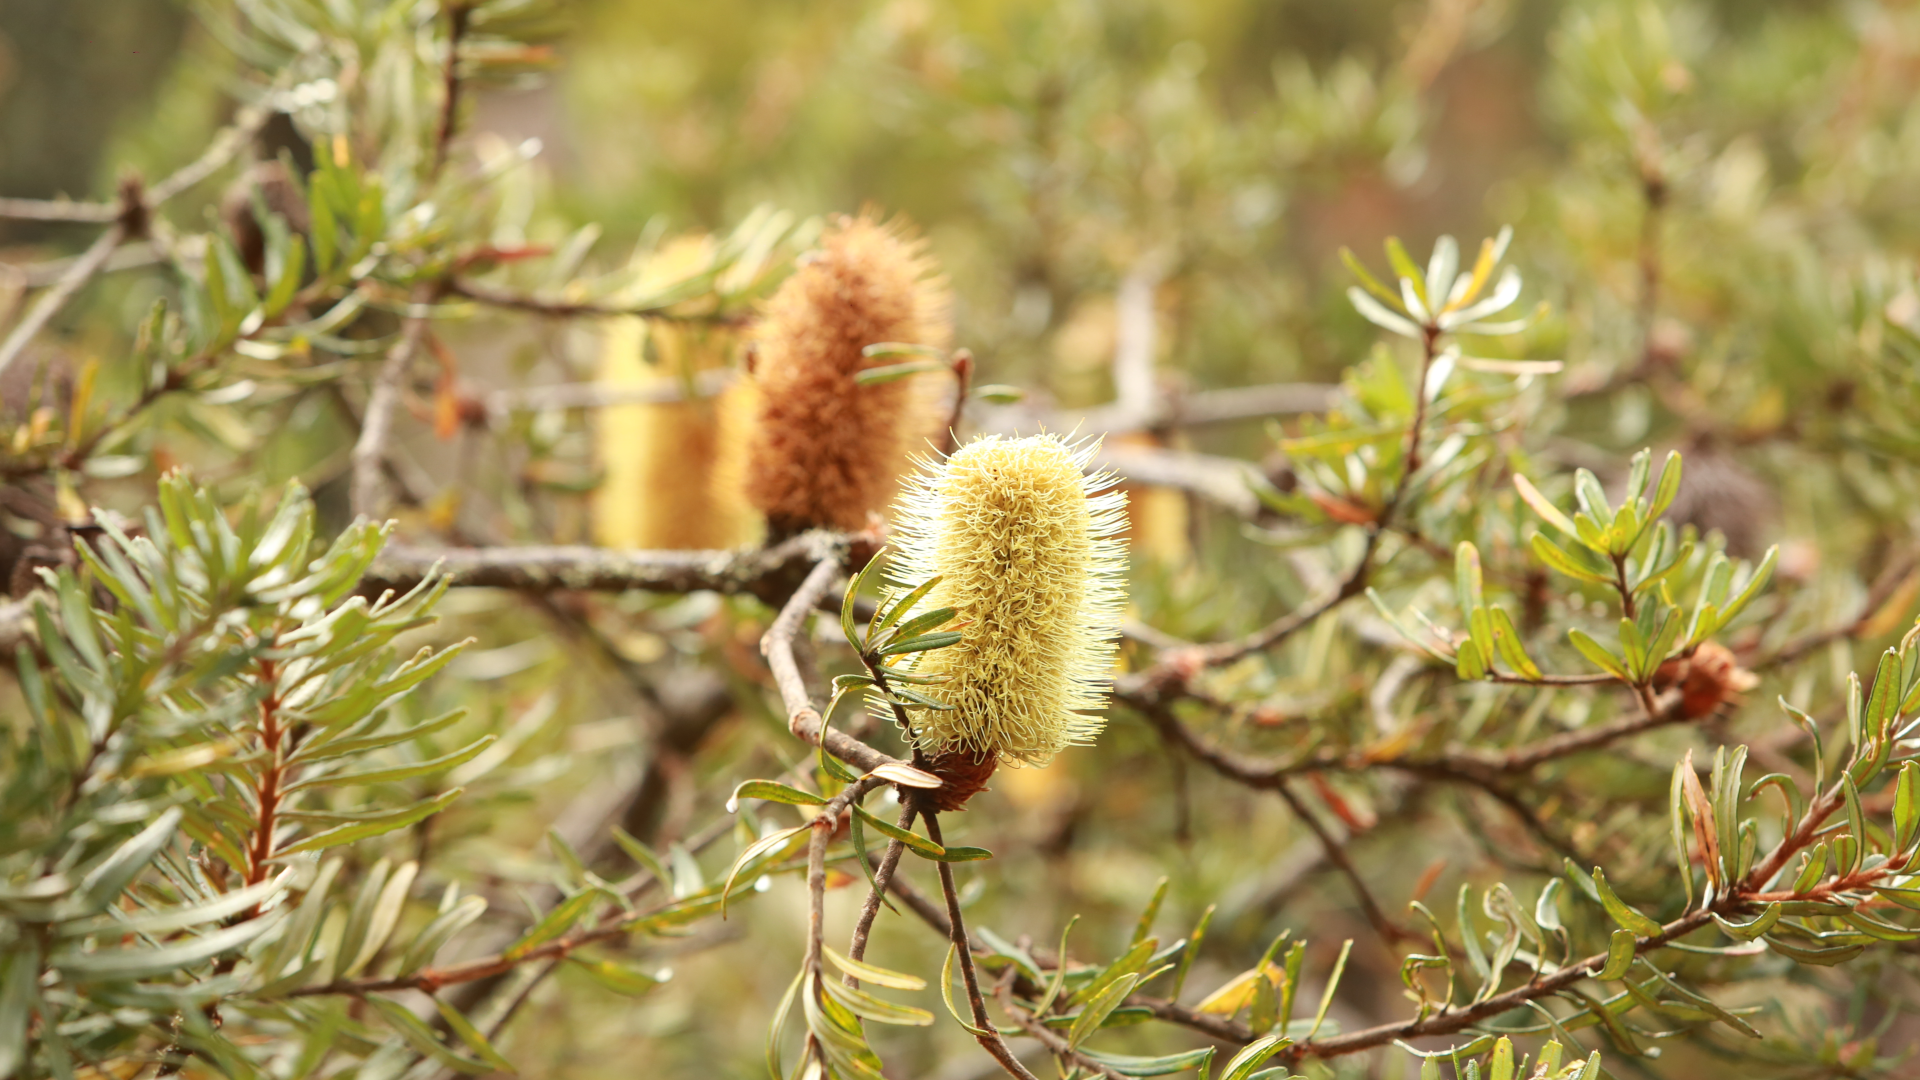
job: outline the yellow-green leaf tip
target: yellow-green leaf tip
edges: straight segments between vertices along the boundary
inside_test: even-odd
[[[890,577],[905,589],[940,576],[924,607],[953,607],[963,635],[960,643],[920,655],[914,671],[951,677],[937,691],[952,710],[909,709],[914,746],[928,755],[959,749],[996,754],[1005,763],[1043,765],[1067,745],[1089,743],[1099,733],[1117,646],[1117,626],[1125,600],[1124,493],[1108,490],[1114,478],[1084,472],[1098,443],[1072,443],[1054,434],[1021,438],[981,437],[941,461],[922,461],[897,503]]]

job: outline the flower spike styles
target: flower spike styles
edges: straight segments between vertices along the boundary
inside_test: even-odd
[[[991,435],[974,440],[941,462],[927,461],[902,494],[897,507],[891,577],[905,589],[939,577],[925,604],[955,609],[962,641],[921,655],[914,673],[948,677],[937,689],[951,710],[909,709],[913,745],[926,758],[992,756],[1011,765],[1046,765],[1064,746],[1089,742],[1098,734],[1117,645],[1117,626],[1125,599],[1124,494],[1108,489],[1112,476],[1083,474],[1098,444],[1041,435],[1011,440]]]
[[[912,451],[939,427],[934,395],[920,376],[863,386],[855,378],[872,363],[862,350],[885,342],[943,348],[949,335],[949,295],[920,242],[911,238],[900,224],[884,224],[865,216],[839,219],[823,234],[818,247],[772,297],[756,333],[755,385],[759,399],[759,421],[746,437],[745,487],[749,500],[766,515],[770,534],[776,538],[819,526],[857,532],[893,498]]]

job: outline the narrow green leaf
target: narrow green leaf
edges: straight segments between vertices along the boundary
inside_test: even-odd
[[[1395,304],[1399,303],[1399,296],[1385,287],[1378,279],[1367,270],[1349,248],[1343,246],[1340,250],[1340,256],[1344,264],[1355,277],[1367,290],[1386,302]]]
[[[457,1071],[476,1075],[492,1071],[496,1068],[491,1062],[467,1057],[444,1045],[427,1025],[403,1005],[378,995],[369,995],[362,999],[373,1005],[390,1027],[418,1051]]]
[[[1516,473],[1513,479],[1514,485],[1521,497],[1536,514],[1567,536],[1577,538],[1580,534],[1573,521],[1556,507],[1523,475]]]
[[[1542,671],[1526,653],[1518,632],[1505,608],[1494,606],[1486,609],[1490,615],[1493,638],[1501,658],[1514,673],[1524,678],[1537,680],[1543,677]]]
[[[857,1016],[880,1023],[903,1026],[927,1026],[933,1024],[933,1014],[927,1010],[886,1001],[857,989],[846,986],[837,980],[825,979],[820,984],[829,996]]]
[[[1069,1046],[1075,1048],[1095,1031],[1132,991],[1139,978],[1138,973],[1121,976],[1088,1000],[1068,1030],[1067,1041]]]
[[[1191,967],[1198,956],[1217,906],[1210,903],[1198,920],[1178,963],[1172,987],[1168,993],[1169,1000],[1178,1001]],[[1064,956],[1064,940],[1061,954]]]
[[[27,1033],[30,1016],[37,1004],[38,952],[26,943],[17,943],[15,948],[0,956],[0,1080],[6,1080],[17,1072],[26,1058],[28,1050]]]
[[[142,831],[129,839],[87,873],[80,884],[80,892],[86,901],[86,908],[80,913],[89,915],[103,910],[116,901],[129,883],[173,837],[184,814],[180,808],[174,807],[166,810]]]
[[[563,936],[580,920],[598,899],[612,899],[603,889],[588,888],[568,897],[543,916],[517,941],[502,953],[503,958],[509,961],[516,961],[528,955],[540,946]]]
[[[924,989],[926,985],[922,978],[895,972],[852,959],[823,944],[822,955],[844,973],[862,981],[897,989],[915,991]]]
[[[1896,779],[1893,818],[1895,829],[1895,857],[1908,852],[1920,830],[1920,765],[1911,760],[1903,763]]]
[[[1217,1048],[1206,1047],[1179,1053],[1152,1057],[1097,1052],[1083,1047],[1077,1051],[1079,1055],[1124,1076],[1149,1077],[1174,1074],[1196,1069],[1204,1077]]]
[[[1597,570],[1585,566],[1574,556],[1549,539],[1542,533],[1536,531],[1532,534],[1530,545],[1536,556],[1551,568],[1565,576],[1595,584],[1610,584],[1611,578]]]
[[[1229,1060],[1220,1080],[1249,1080],[1256,1069],[1274,1054],[1292,1043],[1290,1038],[1278,1033],[1265,1036],[1248,1044]]]
[[[1633,908],[1618,898],[1608,884],[1602,869],[1596,865],[1592,873],[1592,881],[1600,902],[1610,916],[1619,926],[1640,936],[1655,936],[1661,932],[1661,924]]]
[[[1137,922],[1129,946],[1137,946],[1148,938],[1152,924],[1157,917],[1169,888],[1170,878],[1163,875],[1159,880],[1152,896]]]
[[[720,894],[719,905],[721,915],[724,919],[727,902],[740,881],[753,879],[747,875],[750,867],[756,871],[799,845],[803,836],[811,831],[812,824],[803,824],[771,833],[757,840],[742,851],[733,864]]]
[[[944,848],[930,840],[879,818],[856,803],[851,806],[852,811],[867,825],[892,839],[899,840],[916,853],[929,858],[936,858],[945,853]]]
[[[1399,238],[1391,236],[1384,242],[1389,261],[1396,275],[1406,284],[1403,288],[1410,286],[1421,304],[1431,312],[1436,305],[1429,300],[1424,274],[1409,256]]]
[[[1858,870],[1869,843],[1864,814],[1859,800],[1858,792],[1851,775],[1843,775],[1841,779],[1849,825],[1849,835],[1856,840],[1846,865],[1840,866],[1838,871],[1843,877]]]
[[[1798,963],[1820,966],[1835,966],[1854,959],[1865,949],[1863,945],[1850,945],[1827,948],[1810,948],[1788,943],[1774,936],[1764,938],[1769,949]]]
[[[433,1000],[440,1015],[452,1032],[484,1061],[496,1070],[517,1076],[517,1070],[492,1045],[486,1037],[452,1004],[436,996]]]
[[[469,895],[462,898],[450,908],[440,913],[417,935],[404,952],[397,974],[403,976],[410,975],[433,962],[439,950],[458,933],[484,914],[488,906],[486,898],[476,895]]]
[[[1330,973],[1312,1024],[1306,1035],[1307,1040],[1311,1040],[1322,1026],[1343,974],[1353,943],[1352,939],[1347,939],[1343,944],[1334,966]]]
[[[1685,900],[1683,911],[1691,909],[1694,885],[1691,856],[1687,838],[1688,832],[1685,814],[1685,779],[1683,771],[1689,768],[1686,762],[1677,762],[1673,771],[1670,786],[1670,835],[1678,873],[1683,885]]]
[[[952,620],[957,613],[956,609],[949,607],[942,607],[914,617],[900,624],[892,636],[901,640],[910,640],[934,630]]]
[[[987,1031],[974,1025],[962,1015],[952,994],[953,966],[957,951],[957,946],[950,945],[942,970],[940,981],[943,1000],[950,1014],[961,1027],[969,1033],[977,1037],[992,1034]]]
[[[765,1059],[769,1080],[787,1080],[782,1064],[779,1046],[780,1038],[792,1005],[810,969],[803,968],[790,983],[777,1008],[770,1026],[765,1047]]]
[[[474,758],[497,740],[497,736],[489,733],[460,749],[433,759],[407,765],[342,774],[326,774],[292,784],[287,789],[288,793],[318,787],[360,786],[397,782],[429,775],[450,769]]]
[[[858,386],[865,387],[887,384],[916,375],[946,370],[948,365],[941,360],[923,359],[867,368],[855,374],[854,381]]]
[[[952,863],[987,860],[993,858],[993,853],[987,849],[969,846],[950,845],[944,848],[941,854],[927,856],[935,861]]]
[[[649,872],[660,886],[667,887],[671,885],[673,878],[665,864],[652,849],[616,824],[612,830],[612,836],[616,843],[624,852],[644,869]]]
[[[1568,633],[1569,640],[1581,654],[1594,664],[1623,682],[1633,682],[1626,667],[1603,646],[1589,635],[1577,628],[1569,628]]]
[[[1059,947],[1056,953],[1057,963],[1053,978],[1043,996],[1033,1010],[1035,1016],[1045,1016],[1063,988],[1069,963],[1067,947],[1068,939],[1074,926],[1080,917],[1076,913],[1068,921],[1063,929]]]
[[[1636,955],[1637,938],[1631,930],[1615,929],[1610,938],[1607,958],[1600,970],[1594,973],[1594,978],[1605,981],[1619,980],[1625,976]]]
[[[892,656],[925,651],[946,647],[957,643],[963,639],[963,633],[956,631],[948,631],[923,635],[910,639],[893,641],[877,651],[880,656]]]
[[[1682,473],[1682,455],[1677,451],[1670,451],[1664,463],[1652,502],[1646,516],[1650,520],[1659,518],[1672,503],[1680,488]]]
[[[929,592],[943,580],[943,575],[933,575],[915,587],[897,601],[889,603],[885,611],[878,612],[868,631],[867,646],[877,645],[885,641],[888,630],[911,611]],[[895,637],[911,636],[897,633]],[[876,559],[872,565],[878,565],[880,560]]]
[[[433,799],[402,808],[377,818],[337,827],[311,836],[279,851],[275,858],[279,858],[356,842],[390,832],[416,823],[442,810],[463,792],[464,788],[454,788]]]
[[[828,800],[822,796],[773,781],[755,779],[742,782],[735,789],[726,804],[727,813],[736,813],[742,799],[755,799],[792,805],[824,805]]]
[[[191,968],[244,945],[278,923],[285,912],[277,911],[267,915],[196,937],[153,948],[117,948],[90,952],[72,951],[53,954],[47,962],[77,984],[146,979],[161,975],[169,975]]]

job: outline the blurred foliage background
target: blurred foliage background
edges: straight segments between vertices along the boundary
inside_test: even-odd
[[[1682,450],[1688,479],[1670,515],[1751,560],[1780,545],[1773,589],[1729,642],[1763,680],[1739,706],[1534,775],[1516,795],[1549,835],[1603,859],[1621,892],[1649,902],[1671,888],[1664,814],[1669,769],[1685,751],[1744,741],[1795,767],[1798,734],[1772,702],[1780,694],[1831,722],[1848,682],[1911,623],[1920,446],[1920,302],[1913,271],[1920,221],[1920,6],[1899,2],[1648,3],[1521,0],[958,2],[572,0],[488,55],[463,107],[462,160],[493,176],[474,235],[501,253],[536,244],[559,253],[559,268],[505,259],[512,280],[569,299],[573,274],[616,274],[668,237],[761,235],[778,255],[720,304],[751,305],[829,214],[872,206],[910,219],[954,288],[956,334],[986,382],[1012,384],[1066,423],[1114,399],[1126,283],[1149,290],[1155,400],[1247,385],[1336,383],[1359,361],[1410,365],[1348,301],[1342,246],[1379,271],[1386,236],[1424,254],[1442,233],[1472,240],[1512,225],[1532,324],[1476,346],[1488,357],[1564,361],[1560,374],[1521,381],[1486,430],[1500,461],[1539,480],[1586,466],[1617,492],[1636,449]],[[413,841],[434,857],[415,892],[428,904],[443,880],[472,882],[509,907],[555,874],[547,829],[609,816],[662,852],[714,821],[734,783],[799,761],[754,648],[772,613],[749,598],[453,590],[434,640],[478,639],[423,691],[420,718],[461,705],[502,738],[497,769]],[[1162,940],[1218,906],[1189,985],[1210,989],[1247,968],[1283,927],[1309,939],[1309,980],[1356,942],[1330,1016],[1349,1030],[1406,1015],[1398,954],[1377,937],[1320,845],[1281,801],[1216,777],[1121,708],[1099,744],[1040,770],[1005,771],[949,832],[997,854],[964,872],[973,925],[1050,945],[1071,914],[1091,956],[1116,956],[1163,875]],[[457,544],[583,543],[649,489],[605,484],[625,466],[602,409],[541,406],[521,389],[615,377],[605,344],[638,325],[480,310],[439,334],[438,374],[402,409],[394,440],[402,535]],[[0,7],[0,195],[104,199],[124,170],[159,178],[194,160],[279,57],[240,30],[246,5],[128,0],[13,0]],[[765,1027],[800,956],[805,891],[791,875],[684,938],[635,946],[674,980],[637,1000],[609,995],[569,971],[538,989],[498,1043],[526,1076],[759,1076]],[[1429,679],[1381,707],[1383,621],[1356,603],[1262,657],[1217,672],[1215,735],[1272,757],[1362,743],[1370,729],[1428,712],[1508,743],[1604,720],[1624,705],[1586,693]],[[1190,491],[1135,487],[1133,618],[1179,640],[1213,640],[1249,631],[1322,590],[1355,538],[1297,531],[1289,513],[1234,514]],[[1907,946],[1831,971],[1761,965],[1727,978],[1716,999],[1766,1016],[1764,1046],[1688,1036],[1657,1059],[1608,1054],[1614,1076],[1898,1075],[1916,1042]],[[206,395],[161,403],[112,465],[75,474],[79,499],[132,514],[175,463],[229,498],[299,479],[314,491],[324,534],[348,524],[353,414],[304,389],[237,404]],[[1364,771],[1314,775],[1312,800],[1388,910],[1507,879],[1530,898],[1560,853],[1484,791]],[[165,283],[131,272],[92,283],[0,384],[0,407],[17,419],[29,368],[70,384],[94,360],[102,396],[138,394],[140,321]],[[1292,414],[1185,425],[1176,414],[1131,437],[1144,446],[1240,458],[1280,493],[1303,482],[1277,440],[1306,431]],[[873,1038],[892,1075],[963,1080],[995,1069],[944,1016],[932,1029],[882,1029]],[[1381,582],[1398,607],[1450,605],[1451,544],[1489,534],[1444,523]],[[1549,590],[1511,523],[1488,579],[1556,626],[1599,602]],[[355,139],[431,142],[431,71],[420,69]],[[889,913],[876,931],[875,962],[932,977],[945,943]],[[2,221],[6,261],[23,267],[84,245],[69,225]],[[737,365],[742,344],[727,330],[641,345],[696,370]],[[180,231],[223,229],[224,180],[193,186],[168,208]],[[425,28],[432,5],[341,3],[335,15],[376,41],[383,17]],[[1306,1066],[1322,1076],[1410,1076],[1412,1060],[1392,1050]],[[267,128],[256,152],[311,167],[306,121]],[[842,940],[864,892],[855,873],[829,892],[829,941]],[[1110,1037],[1130,1053],[1171,1052],[1192,1039],[1149,1026]],[[0,313],[24,310],[29,282],[0,273]],[[1504,481],[1484,487],[1488,515],[1520,513]],[[336,374],[357,401],[377,354]],[[592,864],[620,857],[601,834],[576,841]],[[368,314],[369,340],[397,326],[393,310]]]

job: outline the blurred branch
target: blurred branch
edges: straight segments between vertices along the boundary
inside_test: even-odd
[[[789,715],[789,730],[809,746],[821,746],[836,757],[868,773],[887,764],[907,765],[840,731],[827,727],[812,703],[793,651],[793,642],[812,611],[842,574],[839,556],[822,558],[789,600],[761,641],[761,650],[769,664]]]
[[[1346,851],[1344,844],[1330,834],[1325,827],[1284,781],[1276,781],[1272,787],[1293,813],[1314,835],[1323,848],[1328,860],[1347,878],[1366,918],[1390,951],[1401,940],[1420,940],[1419,936],[1403,928],[1386,915]]]
[[[19,599],[0,601],[0,653],[11,655],[19,646],[30,643],[31,629],[34,623],[32,611],[34,594]]]
[[[79,255],[26,264],[0,263],[0,282],[10,278],[13,285],[23,288],[40,288],[56,284],[87,255]],[[153,266],[165,261],[162,252],[151,242],[124,243],[115,249],[96,273],[110,273]]]
[[[1155,294],[1172,260],[1168,252],[1155,250],[1140,258],[1122,281],[1116,295],[1116,342],[1112,368],[1116,398],[1113,407],[1129,415],[1143,418],[1136,426],[1148,426],[1143,419],[1153,414],[1157,392],[1154,369],[1157,340],[1157,321],[1155,315]]]
[[[138,181],[130,179],[122,183],[121,198],[116,219],[82,254],[71,262],[49,289],[39,297],[0,346],[0,373],[4,373],[46,325],[88,281],[102,269],[123,240],[145,233],[146,208]]]
[[[78,202],[66,200],[48,200],[17,198],[0,198],[0,218],[49,222],[106,224],[115,220],[121,212],[116,204],[105,202]]]
[[[457,130],[459,99],[462,84],[459,73],[459,57],[460,47],[470,22],[472,4],[467,0],[452,0],[441,5],[449,24],[442,80],[442,100],[434,144],[433,158],[429,176],[437,179],[448,159],[452,140]]]
[[[436,567],[449,576],[453,587],[485,587],[537,592],[572,590],[686,592],[706,591],[757,596],[770,603],[780,603],[790,596],[804,568],[825,560],[837,566],[849,543],[845,535],[813,530],[764,549],[705,551],[627,551],[586,546],[434,548],[389,544],[362,579],[362,592],[411,589]]]
[[[1326,770],[1355,772],[1387,768],[1437,779],[1461,781],[1481,785],[1496,783],[1501,777],[1524,774],[1547,762],[1606,747],[1615,742],[1649,730],[1689,720],[1683,711],[1684,696],[1676,689],[1658,699],[1653,713],[1639,713],[1611,723],[1560,734],[1531,744],[1502,751],[1471,748],[1446,749],[1430,756],[1399,758],[1373,756],[1365,748],[1336,754],[1320,754],[1285,762],[1247,760],[1204,742],[1174,715],[1169,704],[1149,698],[1121,698],[1150,721],[1161,735],[1222,775],[1250,787],[1275,790],[1290,776],[1312,771]]]
[[[689,399],[681,380],[663,380],[645,385],[623,385],[599,382],[558,384],[492,391],[485,396],[486,411],[497,420],[513,412],[557,408],[599,408],[639,404],[665,404]],[[731,369],[714,369],[695,373],[692,386],[694,398],[708,398],[716,395],[734,382],[738,375]]]
[[[157,183],[149,190],[146,205],[150,208],[156,207],[204,180],[232,160],[270,118],[273,112],[261,106],[247,106],[239,111],[235,121],[219,133],[200,157]]]
[[[719,312],[700,314],[681,314],[672,311],[681,301],[666,305],[632,305],[610,304],[597,301],[577,301],[543,298],[512,292],[464,278],[450,278],[447,283],[446,292],[490,306],[557,318],[630,316],[662,321],[739,326],[749,323],[751,317],[743,313]]]
[[[400,394],[400,386],[429,329],[429,321],[424,317],[416,316],[408,319],[400,336],[388,353],[377,375],[362,417],[362,427],[351,454],[351,508],[356,517],[375,519],[381,512],[382,464]],[[435,290],[430,284],[415,289],[414,304],[431,304]]]
[[[1090,464],[1097,468],[1110,469],[1126,481],[1137,484],[1171,488],[1191,493],[1243,519],[1259,518],[1263,507],[1255,489],[1268,487],[1267,481],[1253,464],[1237,459],[1183,451],[1127,446],[1103,446]]]
[[[1166,650],[1151,666],[1139,672],[1119,676],[1115,681],[1115,697],[1139,709],[1150,709],[1181,696],[1188,681],[1205,668],[1223,665],[1275,646],[1356,595],[1364,591],[1379,533],[1372,532],[1360,561],[1334,591],[1303,606],[1247,636],[1225,642]]]
[[[1861,605],[1857,615],[1843,624],[1809,634],[1785,644],[1778,651],[1749,663],[1750,670],[1759,671],[1795,662],[1810,653],[1834,641],[1853,638],[1880,613],[1911,575],[1920,571],[1920,549],[1910,549],[1897,558],[1876,577]]]
[[[1006,434],[1039,430],[1078,431],[1088,435],[1216,424],[1288,414],[1324,411],[1339,393],[1337,385],[1282,383],[1197,391],[1187,394],[1160,393],[1143,408],[1126,407],[1118,403],[1080,410],[1043,409],[1027,405],[1002,406],[981,411],[980,426],[983,431]]]

